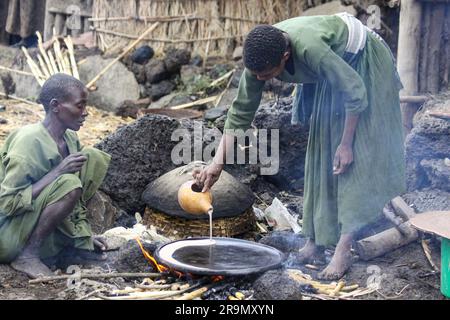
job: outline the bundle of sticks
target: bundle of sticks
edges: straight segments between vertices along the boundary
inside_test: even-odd
[[[33,59],[26,48],[22,46],[22,50],[27,58],[27,63],[33,75],[41,87],[45,81],[53,75],[57,73],[65,73],[79,79],[79,74],[74,52],[74,46],[70,36],[63,38],[66,48],[62,47],[58,38],[54,37],[52,41],[52,44],[48,50],[46,50],[43,43],[41,33],[36,32],[38,39],[38,45],[37,62]]]
[[[338,298],[339,299],[352,298],[374,292],[377,289],[373,288],[360,288],[358,284],[350,285],[346,285],[345,281],[334,282],[328,283],[323,283],[312,279],[309,275],[305,274],[299,270],[295,269],[289,269],[288,272],[290,277],[294,280],[298,282],[303,284],[308,285],[314,289],[317,293],[317,295],[312,295],[317,298],[328,299]]]

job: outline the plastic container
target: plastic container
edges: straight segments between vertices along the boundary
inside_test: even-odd
[[[441,290],[442,294],[448,298],[450,298],[450,239],[442,238],[441,247]]]

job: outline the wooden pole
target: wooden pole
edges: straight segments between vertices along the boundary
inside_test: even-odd
[[[97,75],[87,84],[87,88],[91,88],[95,83],[99,79],[118,61],[122,58],[141,41],[142,41],[144,37],[151,33],[159,24],[159,22],[156,22],[142,34],[134,41],[117,57],[112,61]]]
[[[418,91],[418,67],[421,30],[421,18],[422,8],[420,3],[416,0],[401,1],[400,13],[399,34],[397,59],[398,61],[398,69],[404,88],[401,92],[402,95],[417,95]],[[402,107],[403,124],[406,135],[412,128],[412,118],[417,110],[417,106],[413,104],[404,104]]]
[[[430,23],[429,38],[429,51],[427,63],[427,91],[433,94],[439,92],[440,74],[440,70],[439,66],[440,60],[440,53],[441,43],[443,35],[443,28],[445,13],[445,4],[441,3],[433,3],[431,9]]]

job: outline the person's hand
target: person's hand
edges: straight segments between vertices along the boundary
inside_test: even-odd
[[[54,169],[57,175],[57,176],[68,173],[74,173],[80,171],[82,167],[87,159],[87,157],[80,153],[75,153],[68,156]]]
[[[106,251],[108,248],[107,243],[105,238],[101,236],[93,236],[92,240],[93,238],[94,247],[99,249],[101,251]]]
[[[198,168],[194,169],[192,174],[198,186],[202,187],[202,192],[208,191],[218,180],[223,169],[223,164],[217,164],[213,162],[202,169]]]
[[[343,145],[339,145],[336,151],[333,162],[333,174],[336,175],[343,174],[348,168],[353,161],[353,151],[351,146]]]

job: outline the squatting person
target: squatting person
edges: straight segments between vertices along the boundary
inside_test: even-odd
[[[293,120],[298,119],[309,124],[309,138],[306,155],[304,193],[303,232],[309,241],[299,252],[300,263],[313,263],[324,259],[324,247],[336,245],[336,249],[330,264],[317,276],[322,279],[339,279],[351,265],[352,259],[350,250],[357,231],[378,219],[383,207],[388,201],[405,190],[403,139],[399,98],[399,91],[402,87],[395,66],[391,51],[383,40],[354,17],[346,13],[327,16],[296,17],[276,24],[258,26],[249,33],[244,44],[244,71],[240,81],[238,94],[228,112],[225,129],[248,129],[259,105],[265,81],[274,78],[287,82],[301,84],[297,86],[297,94],[293,108]],[[200,171],[195,171],[193,175],[206,192],[217,180],[223,168],[227,150],[233,148],[234,138],[230,133],[223,136],[213,162]]]
[[[87,259],[104,259],[106,254],[93,252],[96,247],[101,250],[106,250],[104,241],[92,235],[91,229],[86,217],[86,203],[94,194],[104,178],[110,159],[109,155],[94,148],[82,147],[76,133],[80,129],[88,114],[86,109],[87,97],[87,90],[79,80],[64,74],[55,74],[45,82],[40,93],[39,100],[44,107],[46,114],[45,119],[39,123],[27,125],[11,133],[0,150],[0,263],[10,263],[12,267],[33,277],[51,275],[51,270],[40,260],[56,255],[62,251],[68,250],[79,257]]]

